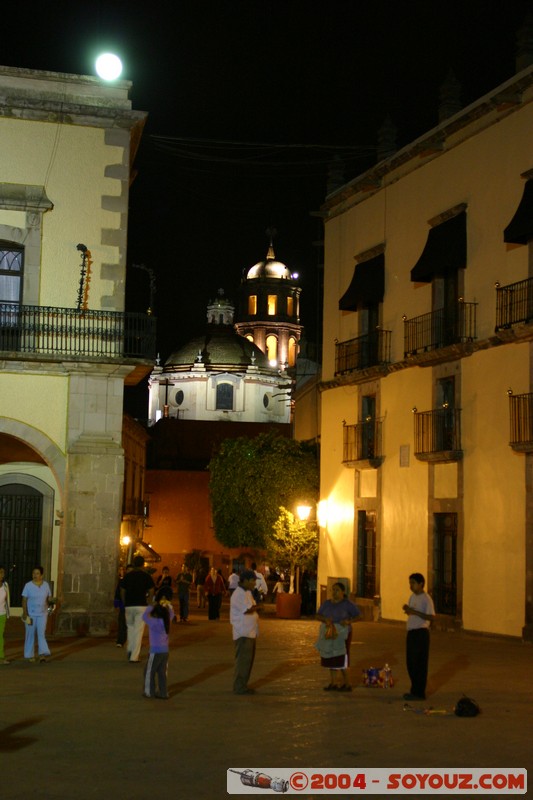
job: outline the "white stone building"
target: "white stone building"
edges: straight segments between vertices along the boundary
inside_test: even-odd
[[[169,417],[181,420],[280,423],[290,423],[290,397],[291,379],[283,368],[271,365],[265,354],[256,344],[236,332],[233,321],[234,307],[221,290],[207,308],[207,324],[205,333],[192,339],[169,356],[163,367],[159,366],[152,371],[149,382],[149,418],[152,424],[162,417]]]

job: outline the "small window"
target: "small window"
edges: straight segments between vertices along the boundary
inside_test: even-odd
[[[269,404],[269,395],[266,393],[265,392],[263,399],[263,404],[265,408],[268,408]]]
[[[183,403],[184,397],[184,393],[181,389],[176,392],[174,401],[177,406],[179,406]]]
[[[248,299],[248,314],[251,315],[257,315],[257,295],[250,295]]]
[[[294,301],[292,296],[288,297],[287,298],[287,315],[289,316],[293,316],[294,312]]]
[[[268,295],[268,315],[276,315],[277,311],[277,295]]]
[[[228,383],[221,383],[217,385],[216,392],[216,410],[233,410],[233,386]]]
[[[23,263],[23,249],[6,242],[0,242],[0,303],[19,303],[21,298]]]

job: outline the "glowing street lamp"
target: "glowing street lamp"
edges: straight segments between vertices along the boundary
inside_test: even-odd
[[[297,506],[296,509],[298,517],[302,522],[306,522],[309,518],[311,511],[312,507],[307,505],[302,504]]]
[[[120,59],[117,55],[110,53],[104,53],[97,58],[95,64],[96,71],[99,77],[107,81],[113,81],[119,78],[122,72],[122,63]]]

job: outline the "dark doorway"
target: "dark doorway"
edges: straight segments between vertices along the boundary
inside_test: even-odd
[[[6,579],[10,587],[12,605],[17,606],[21,605],[21,592],[26,582],[30,580],[33,567],[40,564],[41,550],[43,495],[34,488],[20,484],[7,484],[0,487],[0,563],[4,565],[6,572]]]

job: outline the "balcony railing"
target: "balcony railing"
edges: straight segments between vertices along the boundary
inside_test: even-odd
[[[461,409],[440,408],[431,411],[414,413],[415,439],[415,456],[420,460],[440,462],[456,461],[462,459],[461,440]]]
[[[343,463],[348,465],[356,462],[367,461],[373,466],[378,466],[382,460],[382,419],[369,419],[371,420],[352,425],[348,425],[344,424],[343,433]]]
[[[468,303],[460,301],[453,309],[439,309],[412,319],[404,321],[404,355],[407,356],[436,350],[450,345],[470,342],[476,339],[476,313],[477,303]]]
[[[382,364],[390,363],[391,341],[391,331],[378,329],[372,332],[350,340],[336,343],[335,375],[351,372]]]
[[[86,310],[40,306],[23,306],[7,303],[0,303],[0,351],[9,352],[84,357],[153,359],[155,355],[155,345],[156,319],[149,315],[138,313]]]
[[[533,278],[531,278],[505,286],[496,288],[496,331],[501,329],[508,328],[515,324],[526,322],[533,320]]]
[[[524,452],[533,452],[533,393],[526,393],[518,395],[509,395],[510,427],[510,445],[514,450]]]

